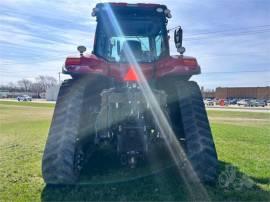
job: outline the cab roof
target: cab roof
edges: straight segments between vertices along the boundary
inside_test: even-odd
[[[168,8],[164,5],[159,4],[147,3],[137,3],[133,4],[127,3],[119,3],[113,2],[109,2],[107,3],[99,3],[95,6],[97,7],[101,7],[106,5],[110,5],[112,7],[133,7],[148,8],[155,8],[159,7]]]
[[[161,16],[165,18],[167,17],[170,18],[171,16],[170,11],[171,10],[167,9],[166,5],[156,4],[136,3],[137,4],[123,3],[116,3],[111,2],[107,3],[98,3],[94,9],[93,8],[92,16],[97,16],[97,18],[98,18],[108,11],[110,8],[116,16],[132,17],[141,16],[141,17],[146,16],[150,16],[154,17],[157,16]]]

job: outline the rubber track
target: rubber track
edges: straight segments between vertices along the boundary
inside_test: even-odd
[[[81,81],[67,80],[61,85],[52,121],[43,157],[42,162],[42,173],[44,180],[47,184],[74,184],[78,179],[78,174],[75,170],[75,166],[74,161],[76,149],[76,143],[79,133],[80,117],[82,109],[82,105],[84,90],[85,85]]]
[[[190,81],[184,81],[180,82],[177,82],[177,92],[182,122],[183,129],[185,138],[185,143],[188,157],[194,170],[201,181],[205,183],[215,183],[217,178],[218,166],[218,162],[217,155],[208,119],[200,89],[196,82]]]

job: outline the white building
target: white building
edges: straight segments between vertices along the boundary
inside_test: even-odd
[[[7,98],[9,92],[7,91],[0,91],[0,98]]]
[[[60,85],[56,85],[56,86],[51,87],[46,90],[46,92],[45,97],[47,101],[56,101],[60,87]]]

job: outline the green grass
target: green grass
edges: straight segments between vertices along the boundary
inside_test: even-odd
[[[56,105],[53,103],[49,103],[43,102],[45,103],[31,102],[27,101],[29,102],[20,101],[22,102],[12,101],[1,101],[0,99],[0,104],[3,105],[21,106],[34,107],[53,107]]]
[[[269,122],[270,118],[270,113],[260,112],[236,111],[228,111],[214,110],[210,110],[207,112],[210,117],[220,117],[237,118],[247,118],[252,119],[250,118],[257,119],[268,119]]]
[[[142,201],[170,201],[189,200],[193,199],[188,190],[174,168],[168,169],[154,175],[131,180],[125,169],[118,168],[108,156],[97,156],[104,161],[99,161],[96,166],[100,169],[88,168],[92,173],[91,177],[88,171],[84,171],[84,179],[88,178],[88,184],[64,187],[46,187],[41,176],[41,159],[51,119],[54,104],[15,102],[0,101],[0,201],[47,201],[51,200],[84,201],[94,200],[121,201],[137,200]],[[205,186],[210,199],[221,201],[270,201],[270,123],[269,114],[253,112],[236,112],[208,111],[219,157],[220,167],[220,182],[215,186]],[[144,172],[142,167],[129,173],[139,176]],[[233,180],[226,184],[221,181],[224,177]],[[123,182],[115,183],[120,180]]]

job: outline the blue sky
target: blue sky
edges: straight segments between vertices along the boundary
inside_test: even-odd
[[[186,49],[186,55],[197,57],[202,69],[202,75],[192,77],[206,88],[213,88],[219,86],[263,86],[270,85],[270,0],[206,0],[202,1],[194,0],[148,0],[150,2],[166,4],[172,12],[173,18],[169,20],[168,28],[180,25],[184,28],[184,45]],[[91,17],[91,11],[95,4],[102,1],[80,0],[0,0],[0,84],[17,81],[22,78],[32,79],[41,74],[51,75],[57,77],[66,56],[77,54],[76,45],[84,44],[90,52],[92,48],[95,26],[95,18]],[[174,46],[171,42],[171,52],[175,53]],[[125,2],[133,3],[138,2],[133,0]]]

